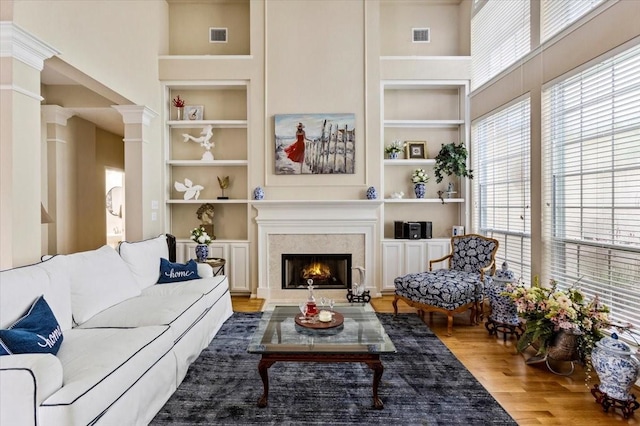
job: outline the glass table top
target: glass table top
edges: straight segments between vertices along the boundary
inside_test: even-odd
[[[344,316],[344,323],[338,327],[323,329],[312,329],[296,324],[295,317],[301,315],[298,306],[292,306],[280,305],[267,307],[253,336],[247,349],[248,353],[316,353],[320,352],[337,354],[358,353],[395,353],[396,349],[370,305],[335,305],[334,310]]]

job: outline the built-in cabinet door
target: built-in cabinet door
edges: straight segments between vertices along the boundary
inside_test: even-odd
[[[382,244],[382,280],[383,278],[381,289],[383,291],[395,291],[394,283],[394,279],[402,275],[404,270],[403,264],[404,260],[404,243],[399,241],[384,241]]]
[[[404,243],[404,274],[424,272],[428,270],[428,264],[426,256],[427,250],[427,243],[421,240],[411,240]]]
[[[433,259],[437,259],[447,255],[451,252],[451,245],[450,240],[432,240],[427,247],[427,257],[429,260]],[[448,268],[448,261],[443,261],[432,265],[432,270],[443,269]],[[428,271],[428,264],[427,269]]]
[[[227,262],[228,267],[227,271],[230,281],[230,290],[233,292],[251,292],[250,284],[249,261],[249,243],[231,243],[229,246],[229,256]]]

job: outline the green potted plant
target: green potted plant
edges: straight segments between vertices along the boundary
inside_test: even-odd
[[[437,183],[439,183],[443,180],[445,175],[454,175],[460,177],[468,177],[469,179],[473,179],[473,170],[467,168],[467,164],[466,164],[468,153],[464,144],[464,143],[457,144],[453,143],[442,144],[441,149],[435,159],[436,163],[434,170]]]

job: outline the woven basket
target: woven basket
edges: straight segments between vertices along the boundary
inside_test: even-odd
[[[550,359],[561,361],[574,361],[579,359],[578,354],[578,342],[579,334],[563,331],[559,331],[553,338],[550,345],[548,347],[547,354]]]

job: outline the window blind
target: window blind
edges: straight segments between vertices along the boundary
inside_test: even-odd
[[[498,268],[504,259],[517,277],[522,277],[526,282],[530,281],[531,250],[530,179],[530,101],[528,97],[476,121],[472,125],[472,147],[474,155],[474,223],[478,225],[478,232],[497,239],[500,243],[497,259]]]
[[[472,89],[477,88],[498,74],[530,51],[530,2],[521,0],[502,0],[498,1],[492,0],[482,5],[473,16],[471,22]]]
[[[555,278],[563,288],[576,284],[591,296],[598,294],[602,301],[610,307],[612,318],[640,327],[640,157],[640,46],[636,46],[548,87],[543,93],[543,139],[545,144],[544,187],[545,212],[544,217],[544,232],[547,278]]]
[[[541,42],[544,42],[577,20],[605,0],[542,0],[541,5]]]

